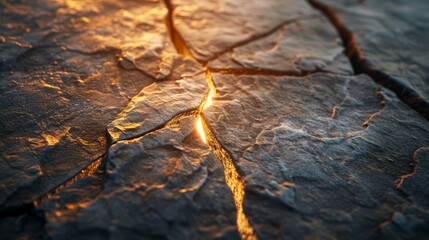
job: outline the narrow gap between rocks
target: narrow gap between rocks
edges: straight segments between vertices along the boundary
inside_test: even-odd
[[[345,48],[345,52],[354,70],[354,74],[366,74],[372,78],[377,83],[389,89],[395,93],[399,99],[409,107],[417,112],[429,121],[429,103],[419,95],[416,91],[402,83],[398,80],[379,70],[373,68],[370,62],[366,59],[357,42],[354,33],[350,31],[332,7],[324,4],[317,0],[307,0],[312,6],[320,11],[328,18],[339,34],[343,42]],[[395,186],[398,190],[405,180],[416,172],[417,165],[415,151],[410,164],[412,171],[400,177],[395,182]],[[377,112],[364,122],[364,126],[379,112]],[[383,109],[384,111],[387,107],[382,101]]]
[[[346,26],[332,7],[324,4],[317,0],[308,0],[309,4],[320,11],[330,20],[331,24],[335,27],[343,42],[345,49],[346,56],[348,57],[356,75],[364,73],[371,77],[375,82],[389,89],[395,93],[401,101],[424,117],[429,121],[429,103],[424,99],[413,89],[407,86],[398,80],[379,70],[374,68],[369,61],[365,58],[363,53],[356,40],[356,36]]]
[[[167,28],[169,31],[171,39],[178,53],[186,57],[188,57],[199,63],[205,70],[205,78],[210,89],[208,94],[202,103],[198,111],[196,127],[202,139],[212,150],[216,158],[221,162],[223,166],[226,184],[231,191],[233,196],[237,212],[237,227],[242,239],[251,240],[256,240],[257,238],[253,228],[250,224],[248,219],[243,210],[243,204],[245,192],[245,188],[244,181],[237,171],[231,157],[225,149],[220,145],[212,131],[210,130],[207,122],[203,118],[202,111],[211,105],[212,105],[212,99],[216,94],[216,88],[212,78],[210,70],[206,67],[206,63],[202,63],[195,58],[191,53],[188,47],[184,42],[183,39],[174,26],[173,19],[173,14],[174,8],[172,5],[170,0],[163,0],[168,10],[168,13],[166,21]]]
[[[276,26],[270,29],[265,32],[258,34],[255,35],[248,39],[238,42],[232,46],[220,52],[216,53],[216,55],[209,59],[203,64],[205,64],[216,59],[223,54],[235,48],[243,46],[266,37],[272,34],[286,25],[294,23],[300,20],[306,20],[316,18],[320,16],[317,14],[311,14],[313,15],[309,15],[302,17],[302,16],[287,20],[282,22]]]

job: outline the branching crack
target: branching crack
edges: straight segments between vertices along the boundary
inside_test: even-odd
[[[163,0],[168,10],[168,15],[166,20],[166,24],[172,40],[177,52],[182,55],[191,58],[205,68],[205,77],[210,90],[198,109],[197,116],[197,122],[196,127],[205,143],[210,146],[216,158],[221,162],[223,166],[226,183],[232,193],[237,212],[237,227],[242,239],[251,240],[256,240],[257,238],[253,228],[250,224],[248,219],[243,210],[243,204],[245,192],[245,184],[235,167],[232,159],[228,152],[222,148],[213,133],[209,130],[208,125],[204,119],[202,112],[203,110],[212,104],[212,99],[216,93],[216,87],[212,79],[210,70],[206,67],[206,63],[202,63],[193,56],[188,48],[179,32],[175,29],[173,21],[173,13],[174,9],[171,3],[171,0]],[[284,23],[267,33],[257,37],[261,38],[275,31],[287,23]],[[245,44],[248,42],[243,42],[237,45]]]
[[[400,81],[380,70],[374,68],[369,61],[370,60],[365,59],[364,55],[356,40],[355,34],[348,29],[332,7],[324,4],[317,0],[308,0],[309,3],[315,8],[319,10],[328,18],[339,34],[343,42],[345,48],[345,52],[354,70],[354,74],[366,74],[372,78],[377,83],[393,91],[398,97],[398,98],[429,121],[429,103],[424,99],[413,89],[404,84]]]
[[[316,18],[320,17],[320,15],[318,14],[312,14],[305,16],[301,16],[281,22],[281,23],[265,32],[260,33],[255,35],[250,38],[238,42],[226,49],[217,53],[212,57],[205,61],[207,63],[216,59],[220,56],[232,50],[232,49],[240,47],[251,43],[266,37],[274,33],[286,25],[294,23],[300,20],[304,20]]]

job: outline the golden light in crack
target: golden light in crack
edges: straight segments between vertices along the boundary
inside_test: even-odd
[[[207,140],[205,135],[203,127],[202,120],[201,116],[198,116],[197,122],[196,124],[197,130],[203,141],[203,142],[207,144]]]
[[[210,72],[207,69],[206,71],[206,77],[210,90],[207,97],[203,103],[201,108],[200,111],[204,110],[213,104],[213,97],[214,97],[216,93],[216,89],[212,81]],[[198,116],[197,120],[196,125],[197,130],[203,141],[207,144],[207,140],[203,126],[201,112]]]
[[[231,190],[236,208],[237,212],[237,227],[242,239],[245,240],[256,240],[257,238],[253,228],[244,212],[243,206],[245,191],[245,187],[243,179],[241,178],[234,165],[231,157],[221,146],[207,126],[202,117],[202,111],[213,105],[213,98],[216,94],[216,87],[214,84],[210,71],[206,68],[206,79],[209,86],[210,90],[207,96],[199,110],[200,112],[197,119],[196,126],[198,132],[204,142],[213,150],[215,157],[221,161],[224,168],[225,180],[229,189]]]
[[[244,181],[240,176],[235,167],[229,154],[225,151],[205,124],[201,112],[213,104],[213,98],[216,94],[216,88],[210,72],[206,67],[205,71],[205,75],[210,91],[198,110],[198,115],[196,124],[196,128],[204,143],[210,146],[214,153],[215,157],[221,161],[224,168],[225,179],[228,187],[232,193],[237,211],[237,227],[242,239],[245,240],[256,240],[257,238],[253,228],[244,212],[243,207],[244,196],[245,192]],[[174,10],[170,0],[163,0],[168,10],[168,15],[166,23],[170,33],[171,39],[178,53],[195,60],[198,62],[191,53],[191,52],[184,42],[181,36],[176,30],[172,19],[173,11]]]
[[[243,204],[245,195],[245,183],[239,174],[233,162],[232,158],[226,150],[222,148],[222,147],[213,134],[205,124],[206,124],[200,116],[199,119],[201,122],[201,128],[203,132],[204,138],[208,140],[207,143],[213,151],[216,158],[220,160],[224,168],[225,181],[228,187],[231,191],[233,196],[237,212],[237,227],[242,239],[245,240],[257,240],[257,236],[246,215],[243,208]]]

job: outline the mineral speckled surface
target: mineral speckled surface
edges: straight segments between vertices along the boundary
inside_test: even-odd
[[[70,0],[0,0],[0,239],[387,239],[427,239],[429,235],[429,85],[427,55],[429,2],[397,0],[381,1],[277,0],[165,0],[84,1]]]

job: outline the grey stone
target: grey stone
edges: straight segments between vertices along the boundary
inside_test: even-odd
[[[132,99],[128,105],[117,117],[113,122],[108,125],[108,132],[113,142],[141,135],[161,126],[176,116],[182,114],[192,112],[196,115],[209,90],[202,68],[189,58],[184,58],[177,56],[174,59],[175,72],[181,73],[180,79],[170,79],[156,82],[144,88]],[[173,76],[178,74],[171,74]]]
[[[0,210],[32,203],[68,181],[106,152],[106,126],[127,105],[128,101],[144,87],[152,84],[156,77],[167,78],[164,74],[171,75],[174,62],[168,53],[163,53],[163,48],[171,49],[164,21],[167,11],[160,2],[137,3],[133,1],[116,2],[112,1],[81,1],[77,2],[65,1],[36,1],[29,3],[25,1],[2,1],[0,10],[2,14],[0,54],[2,65],[0,69],[0,88],[2,93],[0,97],[1,116],[0,131],[1,143],[0,184]],[[135,62],[135,70],[126,70],[118,64],[118,60],[128,58]],[[141,66],[138,59],[144,59],[145,65]],[[137,51],[139,55],[133,55]],[[128,32],[133,34],[122,34]]]
[[[239,237],[236,228],[235,218],[236,214],[231,192],[226,186],[221,162],[215,159],[208,146],[203,143],[198,135],[194,130],[195,122],[195,116],[187,116],[173,124],[134,139],[121,141],[111,146],[107,159],[107,171],[102,192],[98,194],[96,198],[85,202],[85,197],[69,203],[68,207],[46,208],[46,216],[49,223],[47,229],[53,239],[76,238],[83,236],[106,236],[125,239],[157,238],[168,239],[235,239]],[[49,200],[40,207],[55,205]]]
[[[374,0],[367,0],[363,3],[359,4],[344,0],[341,1],[323,0],[323,2],[331,6],[342,20],[348,29],[354,33],[366,59],[370,61],[374,68],[378,69],[399,80],[416,91],[429,102],[429,78],[427,74],[429,70],[428,64],[429,54],[427,50],[427,42],[429,42],[429,27],[427,23],[429,19],[427,12],[429,11],[429,2],[423,1],[390,0],[387,5],[386,2]]]
[[[243,0],[237,1],[227,0],[206,2],[194,0],[189,1],[181,0],[172,2],[175,8],[173,14],[173,18],[174,26],[184,39],[184,42],[188,47],[196,59],[206,62],[227,51],[250,41],[256,37],[260,37],[288,23],[293,22],[301,18],[319,14],[314,10],[304,1],[295,0],[279,1],[271,0],[267,1],[251,0],[253,1]]]
[[[204,110],[204,115],[221,145],[230,152],[238,171],[246,182],[246,192],[244,204],[245,212],[260,239],[317,237],[328,238],[378,238],[382,229],[381,224],[397,211],[402,213],[405,219],[414,219],[413,223],[398,218],[398,223],[408,229],[398,229],[401,237],[412,237],[425,236],[429,217],[427,206],[428,193],[423,185],[407,188],[408,196],[404,196],[397,180],[412,171],[413,154],[417,149],[429,147],[429,123],[401,102],[389,91],[380,89],[366,76],[350,77],[318,74],[303,78],[256,76],[227,76],[215,74],[213,77],[218,91],[212,106]]]
[[[325,16],[304,1],[220,0],[215,1],[179,0],[162,2],[155,0],[46,1],[0,0],[0,238],[17,239],[243,239],[423,239],[429,235],[429,191],[428,187],[429,123],[399,100],[393,93],[376,84],[365,75],[354,76],[338,35]],[[409,2],[393,0],[389,4],[373,1],[325,1],[332,4],[357,37],[365,55],[377,68],[403,81],[426,97],[424,65],[425,49],[421,40],[426,38],[426,4],[422,1]],[[207,142],[196,132],[196,118],[203,119]],[[212,89],[216,88],[213,104],[204,109]]]
[[[300,75],[311,72],[318,71],[332,72],[347,75],[351,75],[353,71],[347,58],[343,53],[344,49],[335,29],[331,26],[329,21],[323,16],[319,16],[306,19],[298,20],[284,26],[278,30],[264,38],[256,40],[242,46],[237,47],[222,55],[208,64],[208,67],[214,71],[225,70],[232,70],[236,72],[248,72],[257,71],[276,74]]]

